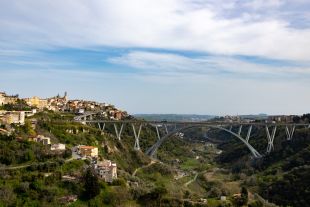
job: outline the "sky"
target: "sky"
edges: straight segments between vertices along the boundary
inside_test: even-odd
[[[5,91],[9,94],[18,94],[22,97],[39,96],[43,98],[61,94],[67,91],[70,99],[86,99],[110,103],[132,114],[139,113],[168,113],[189,114],[232,115],[265,113],[270,114],[301,114],[310,112],[310,0],[146,0],[0,0],[0,91]]]

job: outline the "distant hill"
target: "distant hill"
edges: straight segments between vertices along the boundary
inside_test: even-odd
[[[245,115],[241,115],[239,116],[243,119],[259,119],[257,120],[262,119],[267,119],[268,118],[268,114],[264,114],[262,113],[260,114],[253,114]]]
[[[211,119],[215,117],[216,116],[210,115],[205,115],[187,114],[135,114],[134,117],[137,118],[144,119],[148,121],[164,121],[162,120],[171,121],[206,121]]]

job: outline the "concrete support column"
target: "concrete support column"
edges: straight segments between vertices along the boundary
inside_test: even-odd
[[[106,123],[103,123],[101,126],[101,123],[98,123],[98,128],[99,126],[100,131],[104,131]]]
[[[168,133],[168,129],[166,124],[164,124],[165,129],[166,133],[167,135]]]
[[[270,133],[269,128],[266,124],[266,130],[268,142],[267,150],[265,151],[269,154],[274,148],[274,145],[273,145],[276,132],[277,128],[277,126],[274,126],[271,136]]]
[[[120,130],[118,131],[117,125],[114,123],[115,132],[118,139],[119,140],[121,140],[121,136],[123,129],[124,124],[122,122]]]
[[[142,128],[142,124],[141,123],[138,129],[138,133],[137,134],[135,126],[136,125],[132,124],[132,128],[134,133],[135,141],[134,149],[136,150],[140,150],[139,140],[140,134]]]
[[[251,125],[248,130],[246,138],[246,141],[249,142],[249,140],[251,133],[252,129],[252,125]]]
[[[293,125],[290,130],[288,126],[286,126],[286,128],[287,140],[292,140],[295,129],[295,125]]]
[[[240,136],[242,131],[242,125],[240,125],[238,132],[239,137]]]
[[[160,140],[161,139],[158,127],[156,124],[156,129],[158,140]]]

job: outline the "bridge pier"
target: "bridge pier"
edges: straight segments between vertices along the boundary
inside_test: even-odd
[[[248,130],[246,138],[246,142],[249,143],[249,141],[252,129],[252,125],[251,125]]]
[[[98,121],[98,126],[100,130],[100,131],[104,131],[106,123],[103,123],[102,127],[101,125]]]
[[[140,134],[142,129],[143,124],[150,124],[155,127],[158,140],[155,144],[146,151],[146,155],[147,154],[151,156],[155,155],[157,150],[166,139],[170,137],[183,130],[195,127],[206,127],[213,128],[225,131],[231,134],[236,138],[243,142],[250,151],[255,158],[261,158],[262,156],[249,142],[251,135],[253,126],[265,126],[267,135],[268,146],[267,147],[266,154],[269,154],[274,148],[274,142],[276,131],[278,126],[282,126],[285,127],[286,134],[287,136],[287,140],[292,140],[295,130],[296,126],[303,127],[310,129],[310,124],[300,124],[278,123],[274,124],[268,123],[253,123],[231,122],[168,122],[152,121],[122,120],[93,120],[93,114],[86,114],[74,118],[75,121],[84,124],[97,124],[102,133],[105,129],[106,124],[114,124],[115,133],[118,140],[120,141],[123,130],[125,124],[132,124],[133,132],[135,139],[134,149],[140,150]],[[247,128],[247,133],[245,136],[241,136],[242,132],[242,128]],[[239,126],[237,130],[234,130],[234,126]],[[159,127],[164,127],[160,130]]]
[[[104,128],[105,130],[106,123],[103,123],[101,127],[101,125],[98,121],[98,125],[100,132],[101,130],[101,136],[104,132]]]
[[[140,150],[139,140],[140,136],[140,133],[142,128],[142,124],[141,123],[138,129],[138,133],[137,134],[135,126],[136,125],[132,124],[132,128],[134,133],[135,141],[134,149],[136,150]]]
[[[295,129],[295,125],[293,125],[290,130],[287,125],[285,129],[286,130],[287,140],[292,140]]]
[[[114,122],[114,127],[116,135],[119,141],[121,140],[121,136],[123,129],[124,124],[122,122],[121,127],[119,131],[118,128],[116,124]]]
[[[167,126],[168,125],[164,124],[164,127],[167,135],[169,133],[168,130]]]
[[[160,140],[161,139],[158,127],[156,124],[156,131],[158,140]]]
[[[267,152],[268,155],[274,148],[274,145],[273,145],[276,132],[277,128],[277,126],[274,126],[273,131],[272,129],[272,134],[270,134],[269,128],[266,124],[266,130],[268,143],[266,152]]]
[[[239,137],[240,136],[242,131],[242,125],[240,125],[238,132]]]

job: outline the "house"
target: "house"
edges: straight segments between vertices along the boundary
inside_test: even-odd
[[[97,174],[99,178],[105,180],[105,182],[111,182],[115,179],[117,178],[117,167],[116,163],[113,163],[109,160],[104,160],[102,161],[98,161],[96,165],[94,166]]]
[[[78,112],[78,114],[84,114],[85,113],[85,109],[79,109]]]
[[[17,124],[24,125],[25,121],[25,112],[23,111],[3,111],[3,113],[1,115],[0,123],[1,121],[4,124],[9,124],[7,125],[13,124]]]
[[[63,175],[62,178],[63,181],[68,181],[73,182],[78,181],[78,178],[74,176],[67,175]]]
[[[48,145],[52,143],[50,143],[50,138],[48,137],[46,137],[42,135],[39,135],[35,138],[33,138],[33,141],[41,143],[44,145]]]
[[[65,144],[57,143],[59,144],[52,144],[51,146],[51,150],[54,151],[62,151],[66,149],[65,146]]]
[[[98,148],[93,146],[79,146],[78,148],[78,152],[81,156],[86,157],[98,157]]]
[[[16,103],[18,99],[18,95],[10,96],[9,96],[4,92],[0,92],[0,105],[11,104],[12,104]]]
[[[121,120],[123,116],[123,113],[120,111],[116,111],[114,114],[114,118],[117,120]]]
[[[74,202],[77,201],[77,195],[70,195],[62,197],[58,200],[63,204],[69,204]]]
[[[222,201],[226,201],[227,200],[226,196],[221,196],[220,199]]]
[[[199,201],[199,202],[207,204],[208,202],[208,200],[204,198],[200,198]]]
[[[4,105],[5,99],[5,95],[7,95],[3,92],[0,92],[0,106],[3,105]]]

